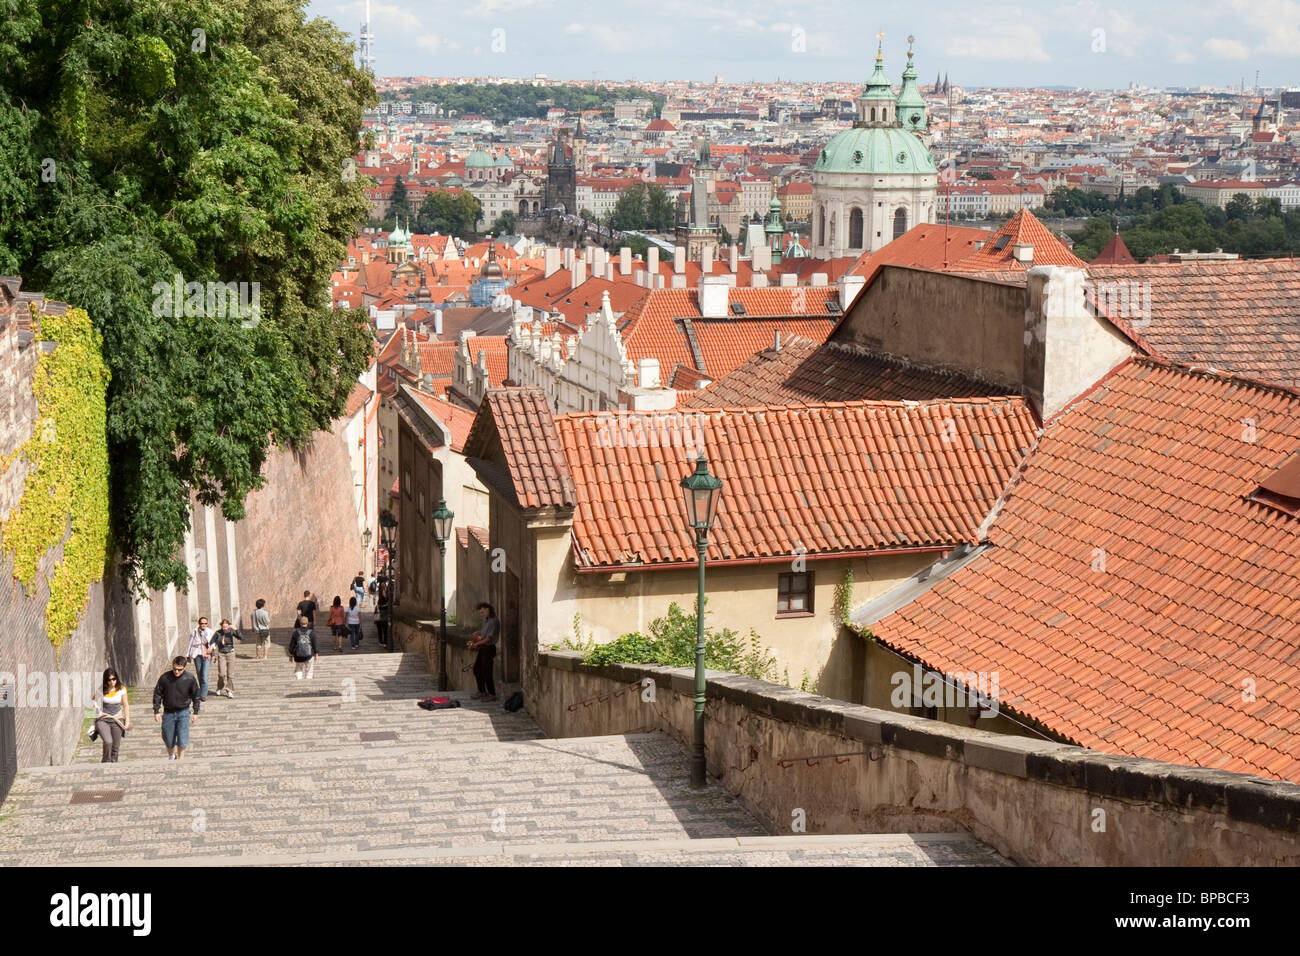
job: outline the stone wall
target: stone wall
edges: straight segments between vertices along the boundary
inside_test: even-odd
[[[1264,866],[1300,864],[1300,786],[1243,775],[1110,755],[1068,745],[991,733],[827,699],[748,678],[709,672],[706,736],[709,773],[776,833],[790,833],[793,819],[804,818],[808,833],[931,832],[964,829],[1017,863],[1037,865]],[[535,680],[525,687],[526,706],[549,735],[567,737],[661,730],[690,745],[693,710],[693,673],[688,669],[633,665],[582,668],[577,652],[541,652]],[[655,681],[653,701],[640,682]]]

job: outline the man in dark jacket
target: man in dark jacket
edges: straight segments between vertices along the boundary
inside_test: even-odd
[[[188,657],[177,656],[170,671],[161,675],[154,689],[153,706],[155,721],[162,725],[162,735],[171,760],[183,759],[183,754],[189,743],[189,725],[197,720],[200,705],[199,688],[196,678],[186,672]]]
[[[317,638],[306,614],[299,616],[299,623],[290,636],[288,652],[291,659],[295,660],[295,679],[301,679],[305,676],[312,680],[315,660],[318,654]]]

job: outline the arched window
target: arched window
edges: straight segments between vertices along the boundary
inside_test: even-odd
[[[906,233],[908,227],[907,222],[907,213],[905,208],[899,208],[894,215],[893,238],[897,239]]]
[[[861,208],[854,208],[850,214],[849,229],[849,249],[859,249],[863,247],[863,214]]]
[[[826,241],[826,219],[824,206],[818,206],[818,224],[819,228],[818,235],[818,244],[824,246]]]
[[[876,108],[872,107],[871,110],[871,122],[876,122]]]
[[[833,247],[836,240],[836,216],[833,211],[830,218],[829,233],[829,244]]]
[[[881,121],[886,123],[887,117],[888,112],[887,108],[882,108]]]

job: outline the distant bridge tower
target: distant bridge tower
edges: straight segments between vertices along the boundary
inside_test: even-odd
[[[361,68],[374,72],[374,61],[373,48],[374,36],[370,24],[370,1],[366,0],[365,20],[361,25],[359,35],[359,64]]]

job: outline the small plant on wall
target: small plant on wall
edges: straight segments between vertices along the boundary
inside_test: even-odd
[[[106,429],[106,395],[109,373],[101,357],[101,341],[84,309],[68,309],[63,315],[45,314],[33,323],[41,350],[32,387],[40,411],[31,436],[0,464],[0,475],[24,460],[27,465],[24,491],[17,505],[0,523],[0,544],[14,559],[14,573],[30,596],[35,591],[43,560],[62,543],[62,555],[47,577],[50,595],[46,610],[46,635],[57,650],[75,630],[89,601],[91,585],[103,578],[109,544],[109,472]]]

